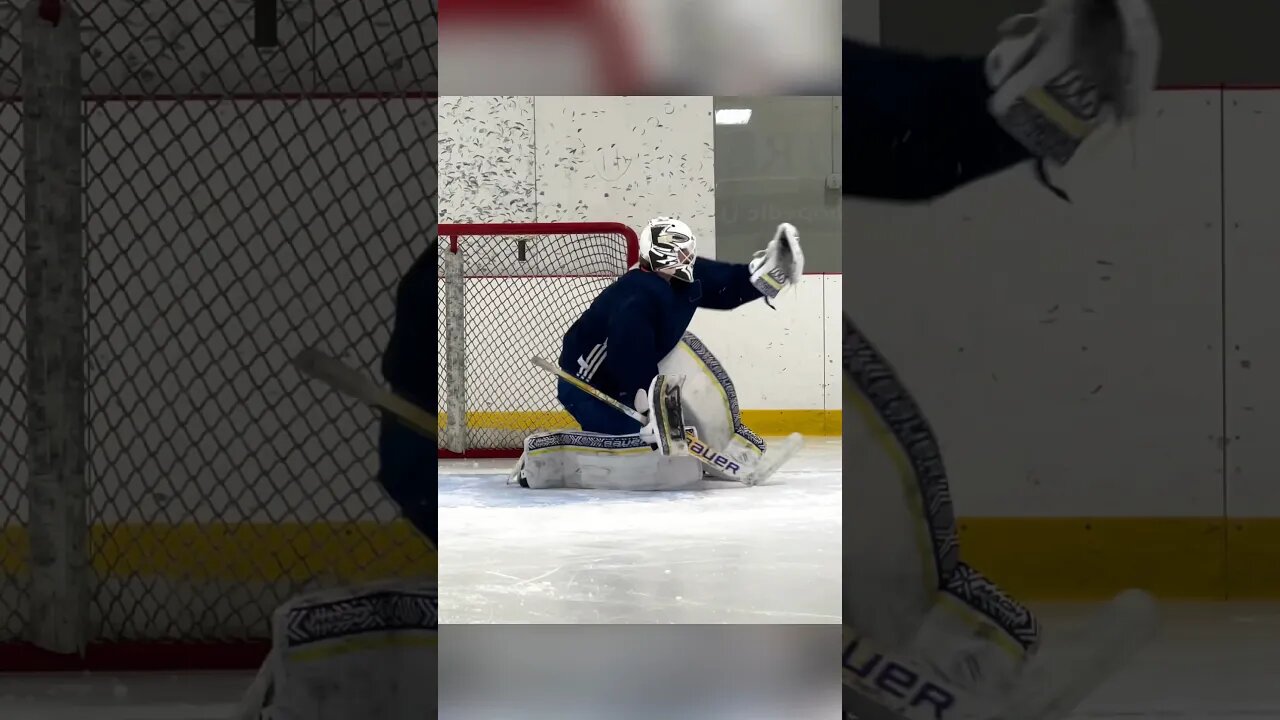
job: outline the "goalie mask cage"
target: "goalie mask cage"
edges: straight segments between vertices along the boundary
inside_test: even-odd
[[[564,334],[597,295],[637,261],[639,245],[635,231],[620,223],[441,224],[439,251],[439,397],[441,457],[518,457],[525,437],[536,431],[574,426],[556,398],[556,378],[529,362],[535,354],[556,363]]]
[[[434,575],[435,553],[399,516],[375,482],[377,416],[292,370],[289,359],[312,344],[375,376],[390,330],[396,286],[404,269],[431,247],[436,227],[436,0],[387,3],[371,0],[102,2],[22,0],[0,8],[0,535],[0,671],[257,667],[267,652],[272,610],[301,592],[378,580]]]

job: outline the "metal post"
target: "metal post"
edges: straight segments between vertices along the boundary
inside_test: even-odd
[[[465,315],[465,279],[463,250],[456,236],[446,238],[447,247],[442,253],[445,294],[446,342],[446,413],[445,448],[454,452],[464,452],[468,445],[466,392]]]
[[[56,0],[31,0],[22,13],[22,123],[24,135],[26,319],[29,531],[31,578],[29,638],[40,647],[60,653],[83,652],[87,640],[88,578],[86,463],[84,252],[82,244],[82,129],[79,18],[70,4]]]

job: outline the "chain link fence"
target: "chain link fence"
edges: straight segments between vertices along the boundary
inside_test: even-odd
[[[83,213],[82,264],[56,271],[83,279],[85,546],[87,608],[80,642],[230,642],[268,637],[270,610],[299,591],[375,578],[434,573],[434,557],[376,488],[376,425],[373,414],[300,377],[287,362],[301,348],[314,344],[377,377],[400,272],[427,248],[436,231],[436,0],[281,0],[259,3],[230,0],[109,1],[65,6],[79,21],[82,85],[79,203]],[[23,164],[44,161],[23,145],[23,8],[0,2],[0,251],[4,272],[0,327],[0,642],[32,639],[32,593],[27,350],[40,331],[27,324],[30,268]]]
[[[30,576],[27,565],[26,526],[28,511],[22,478],[25,472],[27,447],[25,394],[23,384],[26,368],[22,342],[25,335],[24,300],[25,289],[22,176],[21,108],[12,100],[0,102],[0,519],[0,613],[0,638],[19,637],[23,631],[25,614],[21,609],[28,594]],[[20,61],[18,57],[18,16],[15,8],[0,5],[0,86],[12,91],[19,83]]]

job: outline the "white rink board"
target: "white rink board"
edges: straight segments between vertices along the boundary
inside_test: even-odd
[[[1280,214],[1277,210],[1277,189],[1280,185],[1280,139],[1280,92],[1233,91],[1225,93],[1224,120],[1226,125],[1225,160],[1228,173],[1226,217],[1226,297],[1230,313],[1227,326],[1226,399],[1227,421],[1227,508],[1230,515],[1280,517],[1280,460],[1275,451],[1276,438],[1280,438],[1280,333],[1277,329],[1276,312],[1279,307],[1277,273],[1280,268]]]
[[[711,97],[476,97],[443,97],[440,102],[440,212],[444,223],[578,222],[615,221],[638,230],[655,214],[670,214],[686,219],[699,234],[699,255],[715,257],[714,122]],[[743,409],[839,410],[839,275],[809,275],[797,290],[782,295],[774,311],[759,301],[732,312],[698,311],[690,327],[722,361],[735,383]],[[468,324],[469,376],[486,379],[489,386],[470,394],[467,404],[473,411],[555,409],[554,382],[529,368],[524,348],[538,348],[551,360],[559,355],[559,337],[574,319],[543,309],[558,328],[550,333],[531,316],[527,325],[504,320]],[[468,280],[468,300],[497,294],[478,283],[515,283],[530,299],[509,311],[524,319],[532,307],[555,307],[561,278]],[[477,348],[509,348],[504,354]],[[487,332],[494,336],[477,339],[473,334]],[[507,379],[493,388],[493,378]]]
[[[689,329],[700,338],[720,361],[734,383],[741,407],[754,410],[783,409],[840,410],[841,394],[837,379],[830,376],[828,369],[839,362],[840,337],[838,331],[840,275],[807,275],[799,286],[780,295],[772,308],[762,301],[755,301],[732,311],[697,310]],[[829,320],[837,318],[834,328]]]
[[[683,219],[698,236],[698,255],[715,258],[714,127],[711,97],[535,97],[538,221],[556,222],[605,220],[622,222],[638,230],[659,214]]]
[[[438,146],[440,162],[439,207],[441,223],[505,223],[534,222],[538,221],[534,131],[534,98],[527,96],[494,96],[454,97],[446,96],[439,100],[439,125]],[[606,218],[577,218],[581,221],[601,220]]]
[[[1073,516],[1200,516],[1221,514],[1223,493],[1219,439],[1222,405],[1221,170],[1218,93],[1214,92],[1160,92],[1133,134],[1120,133],[1105,147],[1087,146],[1069,173],[1053,174],[1074,199],[1065,204],[1036,182],[1032,168],[1023,165],[922,208],[846,202],[846,232],[863,240],[844,254],[848,274],[845,305],[898,370],[936,429],[955,485],[958,515]],[[1252,307],[1232,306],[1230,314],[1255,312]]]
[[[687,221],[699,236],[699,254],[715,257],[714,157],[712,103],[711,97],[546,97],[490,96],[486,97],[443,97],[440,102],[440,211],[442,223],[561,222],[624,222],[637,230],[655,215],[673,215]]]

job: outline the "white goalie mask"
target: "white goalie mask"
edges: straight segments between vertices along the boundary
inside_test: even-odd
[[[693,278],[692,270],[696,257],[696,237],[686,223],[673,218],[660,217],[652,220],[646,225],[639,237],[639,257],[652,271],[667,271],[673,276],[686,282],[692,282]]]

